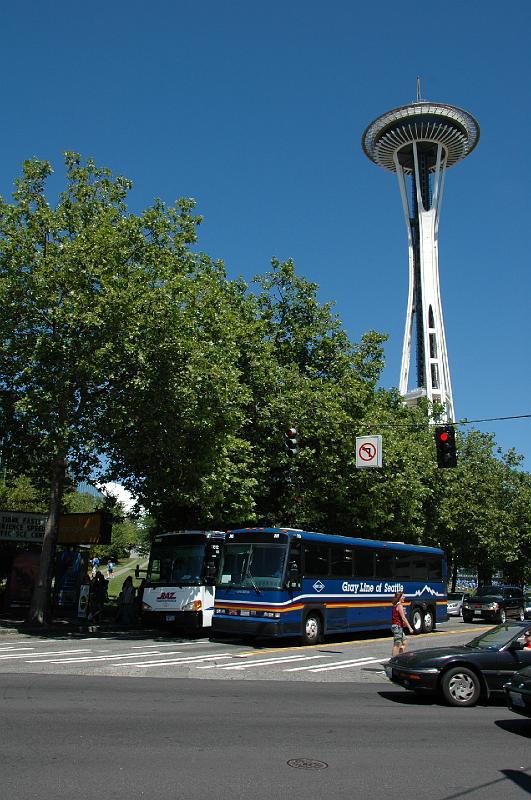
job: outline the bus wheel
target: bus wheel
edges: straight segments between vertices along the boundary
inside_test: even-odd
[[[306,618],[304,625],[304,630],[302,636],[304,644],[310,645],[317,644],[322,638],[323,627],[321,618],[318,614],[310,613]]]
[[[411,613],[411,625],[413,629],[413,634],[417,635],[421,633],[423,628],[423,615],[422,610],[418,607],[414,607]]]
[[[423,633],[430,633],[434,630],[435,624],[434,616],[433,612],[431,608],[427,608],[424,614],[422,624],[422,629]]]

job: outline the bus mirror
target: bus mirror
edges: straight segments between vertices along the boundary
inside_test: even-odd
[[[289,565],[288,572],[288,580],[291,582],[297,581],[299,578],[299,570],[297,565],[294,561]]]

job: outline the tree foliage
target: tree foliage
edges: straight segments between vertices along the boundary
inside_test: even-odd
[[[458,469],[437,470],[428,407],[406,408],[397,391],[380,388],[386,336],[370,330],[356,344],[349,339],[332,305],[318,300],[318,286],[298,274],[292,261],[273,260],[269,271],[256,279],[251,289],[241,280],[229,280],[223,263],[196,251],[198,217],[192,200],[180,199],[171,207],[158,200],[138,215],[126,207],[131,182],[71,152],[65,155],[66,187],[54,206],[47,195],[51,164],[36,160],[25,162],[11,202],[0,198],[0,320],[0,409],[3,468],[30,481],[36,495],[25,500],[43,505],[43,491],[47,492],[48,519],[41,570],[31,614],[39,622],[46,617],[58,516],[73,500],[64,497],[64,488],[89,477],[122,482],[148,514],[137,524],[126,521],[116,535],[123,550],[136,533],[144,543],[153,531],[197,527],[225,528],[245,524],[276,524],[444,546],[454,567],[475,565],[485,575],[502,568],[525,576],[531,555],[530,480],[516,453],[498,453],[493,437],[460,428]],[[355,469],[355,438],[366,433],[383,434],[384,467],[377,470]],[[297,459],[289,458],[284,443],[285,429],[296,424],[302,442]],[[0,504],[15,502],[17,485],[0,488]]]

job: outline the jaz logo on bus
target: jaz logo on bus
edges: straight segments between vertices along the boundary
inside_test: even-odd
[[[176,593],[174,592],[161,592],[161,594],[155,599],[160,600],[176,600]]]

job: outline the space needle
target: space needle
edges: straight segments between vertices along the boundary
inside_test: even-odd
[[[400,377],[399,390],[407,405],[416,405],[421,397],[427,397],[431,404],[440,404],[444,410],[437,416],[438,421],[454,422],[454,408],[440,294],[438,262],[438,235],[440,211],[446,170],[464,159],[475,147],[479,139],[479,125],[471,114],[452,105],[426,101],[420,97],[420,82],[417,80],[417,101],[382,114],[368,126],[362,137],[362,146],[367,157],[379,166],[397,175],[407,227],[409,256],[409,285]],[[410,386],[412,343],[414,347],[416,370],[416,385]]]

